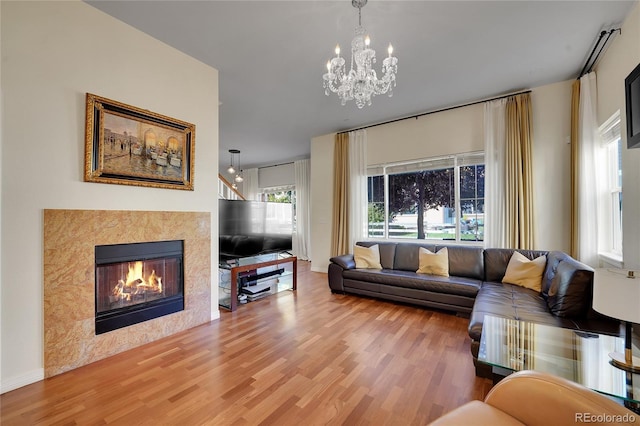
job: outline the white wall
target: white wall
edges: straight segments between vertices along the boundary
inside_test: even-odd
[[[624,84],[624,79],[640,62],[640,3],[636,5],[623,23],[621,34],[617,36],[600,61],[596,70],[598,91],[597,108],[597,116],[599,124],[604,123],[615,111],[619,110],[622,118],[621,122],[623,151],[622,156],[623,226],[623,262],[625,268],[634,269],[640,269],[640,205],[640,149],[627,149]]]
[[[311,196],[310,200],[311,212],[310,240],[312,257],[311,270],[318,272],[327,272],[331,247],[333,196],[333,162],[335,133],[312,138],[310,148],[310,166],[311,170],[310,177]]]
[[[483,150],[483,105],[474,105],[469,107],[459,108],[400,121],[367,129],[367,149],[368,165],[373,165],[399,161],[434,157],[451,154],[463,153]]]
[[[568,203],[570,191],[569,172],[570,164],[569,149],[565,138],[569,136],[570,92],[571,82],[562,82],[533,89],[531,94],[533,109],[533,160],[535,213],[537,222],[535,248],[546,250],[557,249],[569,251],[569,224]],[[368,141],[368,165],[484,150],[483,104],[478,104],[396,122],[367,129]],[[326,271],[329,263],[331,237],[333,178],[333,146],[335,134],[314,137],[311,142],[311,161],[312,223],[311,240],[313,257],[312,269],[316,271]]]
[[[5,391],[42,378],[43,360],[43,209],[92,209],[180,211],[207,211],[212,213],[212,230],[211,265],[217,265],[217,191],[216,166],[218,162],[218,75],[216,70],[126,25],[80,1],[1,2],[2,96],[2,124],[1,217],[2,221],[1,330],[2,342],[1,389]],[[85,103],[86,91],[196,124],[194,191],[159,189],[83,182]],[[212,317],[219,317],[216,284],[212,288]]]
[[[291,185],[295,185],[295,168],[294,163],[288,163],[286,164],[272,166],[259,168],[258,172],[259,178],[259,188],[267,188]]]
[[[570,141],[571,87],[573,80],[541,86],[533,90],[531,95],[533,114],[533,161],[535,240],[535,248],[543,250],[555,250],[570,251],[570,209],[571,193],[570,178],[571,150]]]

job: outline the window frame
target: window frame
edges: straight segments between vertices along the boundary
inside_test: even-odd
[[[368,166],[367,171],[367,178],[378,176],[383,177],[384,191],[384,224],[382,236],[372,236],[368,230],[367,239],[405,242],[411,240],[434,243],[444,243],[480,246],[484,244],[484,240],[468,240],[462,239],[461,225],[460,168],[466,166],[482,165],[486,167],[484,159],[484,150],[472,152],[398,162],[393,162]],[[389,177],[395,174],[415,172],[426,170],[438,170],[449,167],[453,168],[454,176],[454,209],[456,217],[455,224],[455,239],[447,240],[434,238],[412,239],[393,237],[389,237]],[[484,196],[473,200],[486,200],[486,194]],[[477,187],[474,194],[478,194]],[[370,203],[368,198],[367,207]]]
[[[606,188],[603,188],[602,198],[598,200],[600,210],[603,214],[603,220],[599,222],[601,240],[599,244],[599,254],[607,263],[621,263],[623,258],[623,199],[622,176],[622,148],[621,116],[619,109],[606,121],[599,128],[602,146],[606,154],[601,164],[606,175]]]

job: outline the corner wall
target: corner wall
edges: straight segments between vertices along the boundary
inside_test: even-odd
[[[1,351],[0,391],[5,392],[43,378],[43,210],[50,209],[179,211],[211,212],[211,265],[217,265],[217,233],[218,95],[218,74],[216,70],[79,1],[0,2],[2,64],[1,87],[2,102],[1,233]],[[194,191],[159,189],[83,182],[85,103],[85,92],[92,93],[196,124]],[[213,284],[211,290],[211,318],[218,318],[217,285]]]
[[[640,215],[640,155],[640,149],[627,149],[626,124],[626,109],[624,89],[624,79],[640,62],[640,2],[633,9],[628,15],[621,28],[621,34],[617,36],[600,61],[596,69],[597,85],[597,117],[599,126],[618,110],[621,114],[622,146],[623,144],[622,157],[623,225],[623,260],[624,268],[631,269],[640,269],[640,225],[638,219]]]

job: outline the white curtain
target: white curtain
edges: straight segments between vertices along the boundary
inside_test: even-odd
[[[245,169],[243,172],[244,176],[243,187],[243,195],[246,200],[259,200],[259,187],[258,168],[253,168],[249,169]]]
[[[295,198],[296,216],[296,231],[293,237],[293,252],[300,260],[311,260],[310,247],[310,227],[311,223],[310,218],[310,159],[299,160],[294,162],[295,176],[295,190],[296,194]]]
[[[598,198],[602,193],[604,178],[602,168],[597,166],[597,160],[604,156],[596,115],[597,88],[596,81],[596,75],[592,72],[580,78],[580,95],[578,141],[578,172],[577,229],[578,235],[577,256],[580,261],[594,267],[599,267],[598,248]]]
[[[506,116],[506,98],[484,103],[484,134],[485,156],[485,229],[484,243],[485,247],[500,248],[506,247],[505,216],[505,164],[506,132],[505,128]]]
[[[349,132],[349,208],[349,247],[353,247],[356,242],[367,238],[368,234],[367,228],[368,224],[367,170],[366,162],[367,152],[367,137],[366,130],[357,130],[359,131]]]

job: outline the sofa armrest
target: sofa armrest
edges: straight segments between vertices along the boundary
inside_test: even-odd
[[[344,254],[346,255],[337,256],[330,258],[330,263],[328,269],[328,283],[332,292],[340,292],[344,293],[344,287],[343,270],[355,269],[355,261],[352,254]]]
[[[584,416],[594,417],[599,415],[616,416],[622,416],[626,415],[632,425],[640,425],[640,416],[633,417],[633,413],[617,402],[585,387],[563,378],[535,371],[521,371],[505,378],[492,389],[485,398],[485,402],[523,423],[528,425],[573,424],[590,421]]]
[[[330,258],[330,262],[331,262],[338,265],[339,266],[344,269],[355,269],[355,262],[353,254],[347,254],[343,255],[337,256]]]
[[[345,270],[336,263],[330,263],[328,269],[328,283],[330,288],[332,292],[337,292],[344,293],[344,281],[342,273]]]
[[[575,318],[581,318],[587,315],[592,305],[593,289],[593,278],[594,272],[592,268],[570,257],[567,257],[558,264],[550,286],[547,298],[547,303],[550,310],[553,314],[560,317]]]
[[[432,422],[428,426],[449,426],[472,425],[511,426],[527,426],[512,417],[493,407],[480,401],[475,400],[467,403],[461,406]]]

